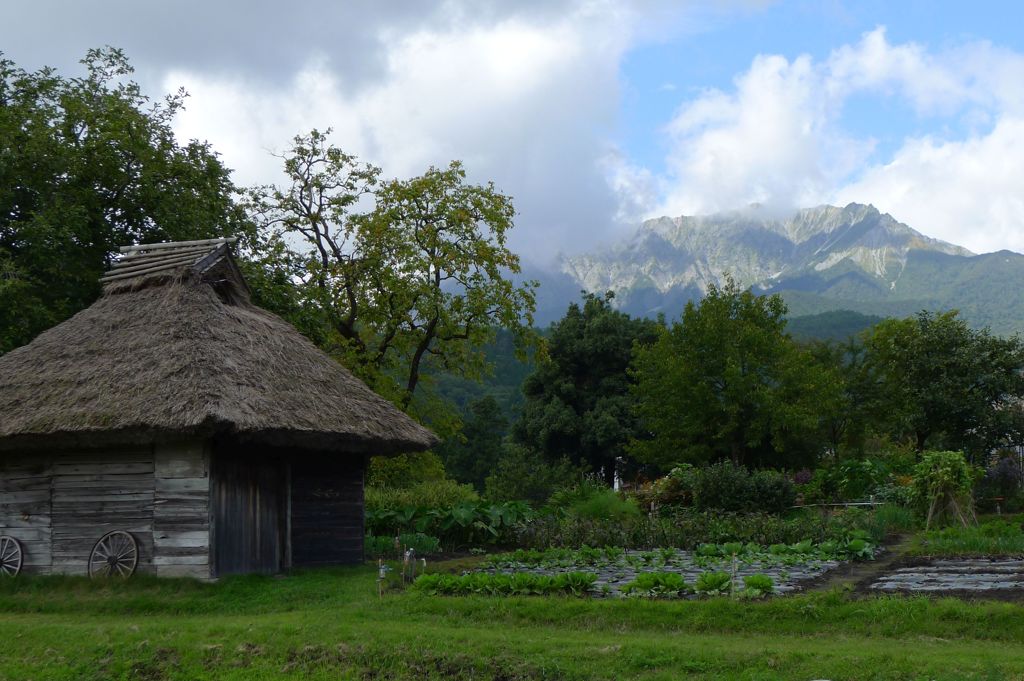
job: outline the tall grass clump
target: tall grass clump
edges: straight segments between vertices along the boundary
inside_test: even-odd
[[[867,531],[876,543],[880,543],[890,536],[915,531],[919,526],[919,517],[912,508],[895,504],[885,504],[875,508],[865,519],[862,528]]]
[[[396,509],[408,507],[437,508],[450,508],[462,503],[474,503],[479,501],[480,497],[471,485],[457,483],[451,479],[423,481],[407,487],[372,486],[368,485],[365,489],[365,506],[367,510],[372,511]]]
[[[596,480],[589,478],[585,478],[576,484],[555,492],[548,500],[545,510],[551,515],[596,521],[610,521],[623,522],[637,519],[641,514],[640,508],[634,499],[626,497]]]
[[[942,556],[950,557],[991,556],[1024,556],[1024,531],[1019,523],[1006,520],[992,520],[973,527],[955,526],[927,531],[917,538],[910,551],[913,555]]]
[[[435,554],[441,550],[441,543],[439,539],[418,532],[401,534],[394,536],[384,536],[366,535],[364,543],[364,553],[368,559],[385,558],[401,558],[405,549],[412,549],[419,556]]]

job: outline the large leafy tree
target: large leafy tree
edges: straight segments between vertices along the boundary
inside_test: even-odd
[[[525,400],[520,420],[515,425],[514,434],[517,441],[541,453],[552,463],[567,459],[577,466],[586,466],[602,475],[609,484],[632,463],[625,447],[638,434],[637,422],[632,409],[630,366],[634,344],[649,344],[657,337],[658,323],[647,319],[635,319],[611,307],[612,293],[602,296],[585,294],[582,306],[573,302],[564,317],[552,325],[548,338],[548,355],[522,385]]]
[[[133,242],[214,237],[242,231],[245,216],[233,203],[229,171],[205,143],[179,144],[171,129],[172,118],[183,107],[183,91],[153,103],[130,78],[132,69],[121,50],[91,50],[83,60],[85,76],[67,79],[49,68],[29,73],[0,55],[0,352],[10,350],[91,303],[100,293],[98,279],[120,247]]]
[[[942,313],[921,312],[914,318],[886,320],[876,326],[866,337],[867,361],[885,409],[886,423],[894,436],[908,438],[920,452],[931,447],[959,450],[978,457],[1004,444],[1019,444],[1022,440],[1020,409],[1024,396],[1024,344],[1019,337],[1003,338],[994,336],[987,330],[972,330],[954,311]]]
[[[662,331],[658,341],[648,348],[639,348],[635,362],[637,410],[647,434],[633,443],[632,450],[638,459],[663,466],[678,462],[704,462],[725,459],[754,466],[795,465],[814,457],[821,443],[821,405],[836,403],[838,381],[789,338],[785,331],[785,305],[779,296],[758,296],[729,280],[724,287],[711,287],[701,303],[688,302],[680,322]]]
[[[521,340],[529,339],[534,307],[533,284],[516,285],[508,275],[520,272],[519,258],[505,244],[514,217],[512,201],[491,185],[468,184],[462,164],[453,161],[447,168],[431,168],[416,178],[381,182],[380,170],[331,145],[326,131],[296,137],[283,159],[289,185],[255,187],[247,192],[247,208],[262,230],[250,246],[257,265],[252,275],[262,303],[282,313],[384,395],[408,410],[413,404],[428,358],[431,366],[463,376],[477,377],[487,368],[482,347],[494,337],[496,326],[510,329]]]

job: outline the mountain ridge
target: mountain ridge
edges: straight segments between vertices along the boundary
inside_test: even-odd
[[[847,309],[870,315],[901,316],[925,309],[959,309],[969,322],[1004,334],[1024,331],[1024,294],[1015,292],[1024,290],[1024,255],[1005,251],[977,255],[963,247],[924,235],[869,204],[852,203],[842,207],[822,205],[779,216],[758,206],[703,216],[662,217],[644,221],[630,237],[592,252],[560,259],[557,272],[543,275],[538,317],[544,323],[557,298],[577,300],[579,290],[601,293],[614,290],[616,307],[634,315],[677,317],[687,301],[702,298],[710,285],[722,285],[727,274],[743,286],[761,293],[781,293],[795,316]]]

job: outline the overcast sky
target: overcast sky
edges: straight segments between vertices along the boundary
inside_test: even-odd
[[[823,203],[870,202],[920,231],[983,252],[1005,248],[1024,251],[1024,9],[1016,2],[904,1],[679,2],[487,1],[267,2],[101,0],[94,2],[35,0],[6,6],[0,29],[0,50],[26,69],[49,64],[72,76],[86,48],[109,45],[125,48],[148,95],[157,96],[184,86],[191,95],[175,126],[180,137],[207,140],[222,154],[240,185],[280,181],[279,153],[297,133],[331,126],[336,145],[382,167],[386,176],[407,177],[460,158],[475,182],[491,181],[514,198],[519,214],[512,246],[537,261],[623,235],[645,217],[713,212],[759,202],[784,210]]]

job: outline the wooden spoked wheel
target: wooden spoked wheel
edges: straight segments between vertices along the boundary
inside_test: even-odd
[[[126,579],[134,574],[138,561],[139,552],[137,542],[132,535],[124,531],[112,531],[102,537],[93,548],[89,558],[88,571],[90,577],[110,577]]]
[[[20,542],[13,537],[6,535],[0,535],[0,576],[7,576],[12,577],[19,574],[23,565],[23,551]]]

